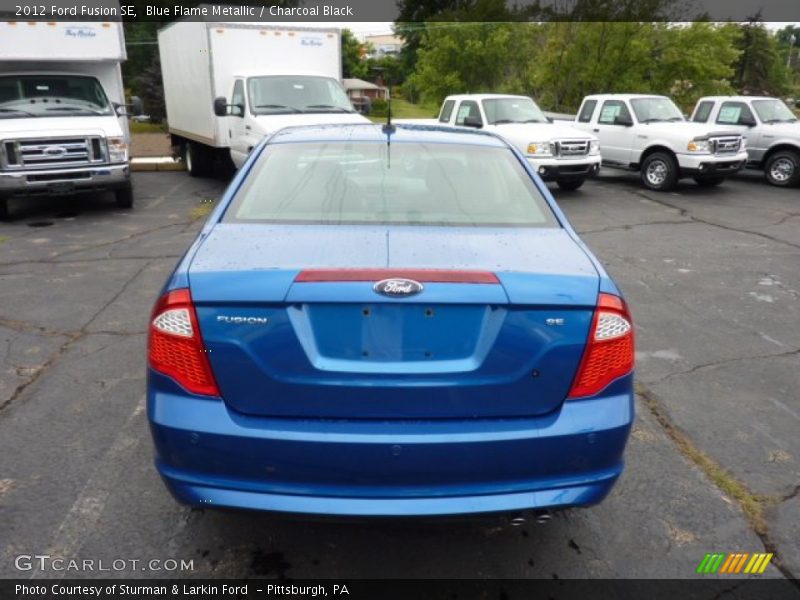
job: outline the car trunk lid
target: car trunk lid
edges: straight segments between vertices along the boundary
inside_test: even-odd
[[[489,229],[352,226],[284,226],[223,224],[215,227],[199,249],[190,267],[190,284],[210,362],[226,404],[244,414],[309,418],[466,418],[530,416],[551,412],[563,402],[580,361],[598,292],[599,278],[589,258],[565,231],[558,229]],[[423,289],[412,296],[385,296],[373,288],[378,280],[399,277],[420,281]]]

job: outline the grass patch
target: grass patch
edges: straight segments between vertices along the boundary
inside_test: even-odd
[[[205,199],[207,200],[202,200],[200,204],[192,208],[190,212],[190,217],[194,220],[205,218],[210,214],[216,205],[216,200],[210,199]]]
[[[439,106],[427,103],[415,104],[399,98],[396,98],[391,101],[392,107],[392,118],[435,118],[438,116]],[[386,116],[376,116],[370,115],[369,117],[373,122],[382,123],[386,121]]]
[[[131,121],[129,124],[131,133],[167,133],[167,127],[166,123],[135,122]]]
[[[680,452],[702,470],[720,490],[738,503],[755,532],[761,536],[766,536],[768,531],[766,520],[764,516],[764,509],[774,503],[775,499],[770,497],[753,493],[739,480],[710,457],[696,447],[685,433],[678,429],[662,408],[654,394],[641,384],[636,384],[636,393],[641,397],[645,404],[669,437],[678,447]]]

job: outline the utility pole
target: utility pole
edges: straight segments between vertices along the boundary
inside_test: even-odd
[[[787,56],[786,68],[789,69],[791,64],[791,58],[793,46],[796,40],[796,36],[792,33],[789,37],[789,48]]]

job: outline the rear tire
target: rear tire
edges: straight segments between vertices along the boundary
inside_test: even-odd
[[[121,188],[115,190],[115,203],[118,208],[129,209],[133,207],[134,200],[132,184],[129,183]]]
[[[670,154],[662,152],[655,152],[644,159],[641,168],[641,180],[644,186],[655,191],[667,191],[674,188],[678,179],[678,166],[674,157]]]
[[[6,220],[10,217],[9,204],[9,200],[5,198],[0,198],[0,220]]]
[[[184,148],[184,159],[188,173],[193,177],[208,177],[212,175],[212,170],[213,164],[211,152],[204,146],[195,142],[187,142]]]
[[[572,191],[578,189],[584,184],[585,180],[581,179],[571,179],[567,180],[557,180],[556,182],[559,187],[564,190]]]
[[[708,176],[704,177],[693,177],[698,186],[705,187],[711,187],[720,185],[726,178],[723,176]]]
[[[766,180],[772,185],[783,187],[792,187],[800,184],[800,154],[789,150],[777,152],[771,155],[767,160],[764,168]]]

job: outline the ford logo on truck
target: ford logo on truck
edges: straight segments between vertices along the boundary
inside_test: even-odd
[[[390,297],[403,297],[415,295],[423,291],[423,285],[416,281],[408,279],[398,278],[392,278],[379,281],[374,284],[373,289],[376,293]]]
[[[65,155],[67,151],[65,147],[59,146],[48,146],[43,149],[43,154],[50,158],[54,158],[61,157]]]

